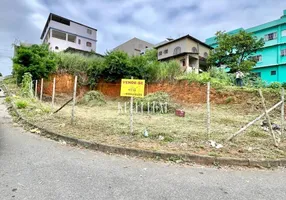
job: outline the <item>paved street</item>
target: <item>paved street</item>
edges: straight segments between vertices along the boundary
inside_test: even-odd
[[[37,200],[52,199],[72,199],[76,200],[83,199],[153,199],[201,199],[273,199],[286,199],[286,183],[285,172],[281,169],[273,171],[269,170],[249,170],[220,169],[201,167],[183,166],[160,162],[158,163],[120,156],[108,155],[101,153],[72,147],[25,132],[22,128],[13,125],[4,105],[0,103],[0,200],[18,199],[22,200],[27,199]]]

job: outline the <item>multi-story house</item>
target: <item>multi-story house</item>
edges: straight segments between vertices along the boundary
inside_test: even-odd
[[[187,72],[191,72],[200,73],[198,72],[207,70],[206,59],[207,58],[212,47],[189,35],[185,35],[185,36],[176,39],[170,40],[170,39],[167,41],[159,44],[155,47],[158,51],[158,60],[160,61],[164,61],[174,59],[178,61],[181,65],[183,70]]]
[[[42,32],[41,38],[43,41],[43,43],[49,44],[50,49],[54,51],[61,51],[65,50],[69,48],[76,49],[89,52],[92,51],[96,52],[97,33],[97,29],[84,25],[57,15],[50,13],[44,28]]]
[[[244,30],[251,33],[258,38],[263,38],[265,42],[264,47],[258,50],[253,56],[258,62],[252,71],[262,78],[262,79],[269,83],[274,82],[282,82],[280,83],[286,82],[286,11],[285,9],[281,18],[270,22],[253,27]],[[217,46],[216,38],[212,37],[207,39],[206,38],[206,43],[213,47]],[[245,29],[241,28],[228,32],[229,34],[233,34]]]
[[[146,41],[139,39],[135,37],[131,39],[116,47],[112,50],[117,50],[126,52],[128,55],[133,56],[144,54],[146,49],[154,48],[153,47],[154,45]]]

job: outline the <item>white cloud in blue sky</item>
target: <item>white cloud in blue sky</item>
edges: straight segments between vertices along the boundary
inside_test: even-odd
[[[132,38],[136,37],[153,43],[157,43],[163,41],[167,37],[175,38],[187,34],[189,34],[203,41],[207,38],[213,36],[217,30],[231,30],[242,27],[246,28],[268,22],[279,18],[286,7],[286,0],[239,0],[235,1],[223,0],[201,0],[201,1],[189,0],[82,0],[1,0],[0,13],[0,72],[6,75],[11,72],[11,62],[9,57],[13,57],[13,50],[11,46],[15,39],[29,43],[40,43],[40,35],[50,11],[51,12],[98,29],[98,35],[97,52],[103,53]]]

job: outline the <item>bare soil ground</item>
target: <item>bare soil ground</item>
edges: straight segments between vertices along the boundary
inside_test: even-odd
[[[61,133],[62,134],[94,142],[98,142],[107,144],[151,150],[171,152],[189,153],[193,153],[214,156],[241,157],[246,158],[285,158],[286,154],[286,143],[283,139],[278,148],[274,147],[272,138],[269,133],[261,129],[259,121],[255,126],[250,128],[242,135],[237,137],[233,142],[225,143],[225,139],[263,112],[259,105],[234,105],[212,105],[211,126],[211,139],[218,143],[223,144],[223,148],[219,149],[214,148],[209,145],[206,135],[206,109],[205,105],[199,105],[183,106],[186,113],[185,118],[177,117],[174,113],[162,114],[134,114],[134,134],[130,135],[130,130],[129,121],[130,117],[128,113],[118,114],[117,101],[108,101],[106,105],[97,107],[88,107],[80,105],[76,105],[75,118],[75,124],[71,126],[71,105],[67,106],[58,113],[51,116],[47,111],[50,104],[44,104],[44,112],[37,111],[36,106],[30,105],[25,109],[20,110],[29,120],[49,130]],[[279,123],[279,110],[275,110],[271,115],[273,122]],[[150,136],[144,138],[143,134],[146,128]]]

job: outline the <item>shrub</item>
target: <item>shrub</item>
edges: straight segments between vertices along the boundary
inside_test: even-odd
[[[286,88],[286,82],[284,82],[283,84],[282,82],[282,86],[285,90]]]
[[[98,82],[99,79],[105,66],[104,65],[104,59],[95,55],[87,56],[77,53],[68,53],[60,52],[58,55],[58,67],[59,71],[66,72],[71,73],[69,74],[77,75],[80,77],[81,74],[86,74],[88,77],[88,81],[86,82],[82,80],[80,83],[83,85],[89,84],[92,88],[94,88]]]
[[[105,58],[104,65],[105,63],[106,68],[103,70],[102,75],[105,81],[113,82],[119,80],[123,78],[129,78],[127,77],[134,75],[129,70],[133,68],[131,67],[130,66],[130,60],[127,53],[120,51],[111,51],[113,52],[108,52]]]
[[[17,100],[15,103],[17,108],[20,109],[24,109],[28,106],[28,102],[24,100]]]
[[[261,78],[257,76],[257,74],[251,72],[246,74],[243,80],[245,86],[248,87],[260,88],[264,88],[267,87],[267,83],[261,79]]]
[[[31,98],[33,95],[32,86],[31,88],[32,84],[31,86],[32,82],[32,75],[29,73],[25,73],[23,77],[22,82],[21,94],[24,98],[25,97]]]
[[[21,44],[20,46],[16,48],[16,52],[17,52],[16,56],[12,59],[13,61],[13,73],[17,78],[17,82],[20,83],[22,82],[22,78],[25,73],[29,72],[32,76],[33,79],[36,80],[42,78],[48,78],[49,74],[50,74],[56,71],[57,58],[55,53],[49,51],[48,45],[42,44],[44,45],[38,45],[26,46]]]
[[[182,74],[181,66],[180,65],[177,61],[173,60],[174,61],[167,62],[166,65],[166,72],[168,80],[172,81],[173,80],[178,76]]]
[[[272,82],[268,87],[268,88],[277,89],[281,88],[282,86],[282,84],[278,82]]]
[[[106,102],[104,98],[104,96],[101,92],[97,91],[90,91],[88,92],[84,95],[84,97],[78,102],[81,104],[93,107],[94,106],[101,106],[105,104],[106,104]]]

